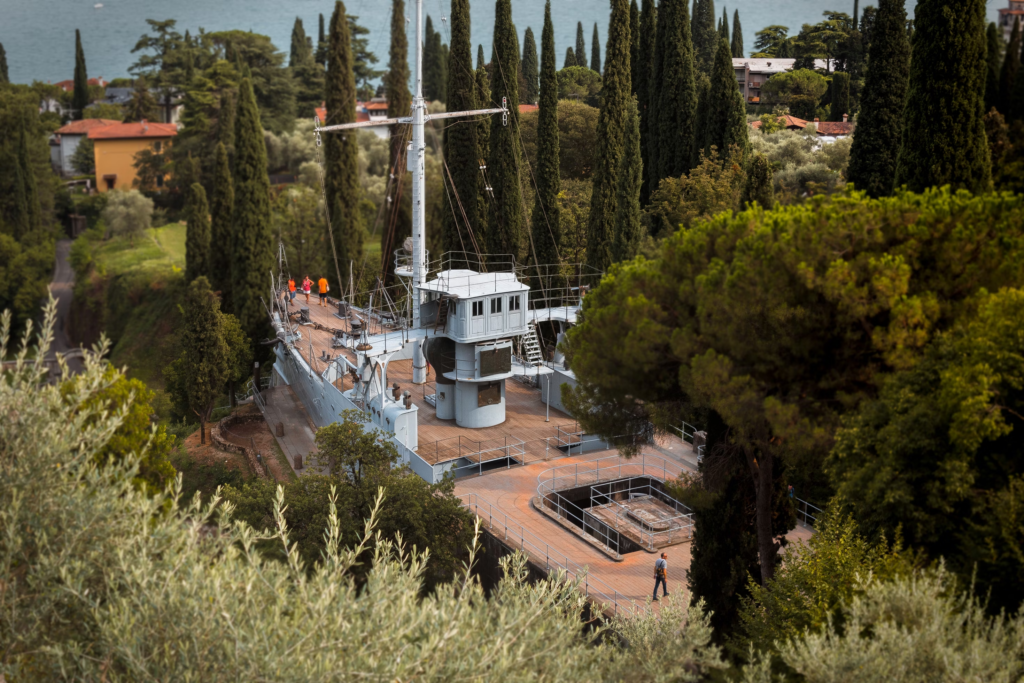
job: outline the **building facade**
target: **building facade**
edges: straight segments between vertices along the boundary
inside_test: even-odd
[[[1015,18],[1024,23],[1024,0],[1009,0],[1008,7],[999,9],[999,16],[998,25],[1003,33],[1004,40],[1008,42],[1011,35]]]
[[[136,155],[146,149],[158,153],[163,152],[177,134],[177,126],[173,124],[154,123],[145,121],[134,123],[120,123],[90,130],[88,136],[93,142],[95,150],[97,188],[101,193],[116,189],[127,190],[133,188],[137,175],[135,165]],[[162,185],[165,179],[158,179],[158,186]]]
[[[733,66],[739,86],[745,102],[755,104],[761,104],[761,88],[773,75],[793,70],[796,59],[790,58],[747,58],[733,58]],[[826,69],[828,65],[826,60],[815,60],[815,69]],[[1019,0],[1020,4],[1024,4],[1024,0]]]
[[[73,175],[78,172],[71,166],[71,160],[82,140],[86,138],[91,130],[102,128],[120,123],[118,121],[105,119],[84,119],[78,121],[74,121],[62,127],[55,131],[53,141],[51,145],[51,161],[61,175]]]

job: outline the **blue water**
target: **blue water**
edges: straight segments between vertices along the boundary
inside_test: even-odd
[[[89,76],[109,79],[126,76],[136,56],[131,51],[139,37],[147,31],[146,19],[177,19],[180,31],[243,29],[269,35],[280,50],[288,51],[291,29],[296,15],[303,19],[307,33],[316,36],[318,12],[328,17],[334,4],[324,0],[91,0],[0,0],[0,41],[6,49],[11,81],[27,83],[36,80],[54,82],[72,78],[74,65],[74,29],[81,29]],[[770,24],[788,25],[794,34],[803,23],[816,23],[825,9],[852,12],[853,0],[739,0],[727,6],[731,23],[733,10],[739,8],[747,54],[751,52],[755,32]],[[602,47],[607,39],[608,2],[589,0],[552,0],[552,11],[559,68],[567,47],[575,45],[576,22],[583,21],[588,57],[594,21],[598,24]],[[351,0],[347,5],[348,13],[360,16],[360,23],[370,29],[370,46],[380,59],[379,68],[387,62],[390,0]],[[482,43],[489,59],[494,16],[494,1],[478,0],[471,5],[473,44]],[[533,27],[539,44],[545,0],[513,0],[513,18],[521,37],[527,26]],[[447,41],[447,29],[438,19],[448,14],[449,0],[425,0],[424,8]],[[988,0],[988,16],[994,21],[999,7],[1007,6],[1006,0]],[[406,0],[407,16],[414,10],[411,0]],[[914,0],[908,0],[907,7],[912,14]],[[862,7],[873,3],[869,0],[861,0]],[[94,10],[97,1],[105,6]],[[716,3],[719,16],[722,4]]]

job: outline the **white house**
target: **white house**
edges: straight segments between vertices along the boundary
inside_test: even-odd
[[[89,131],[121,122],[104,119],[84,119],[78,121],[74,121],[62,127],[55,131],[53,140],[58,144],[51,146],[51,159],[60,172],[65,175],[74,175],[76,171],[71,164],[71,159],[83,139],[88,136]],[[54,152],[53,147],[58,149]]]

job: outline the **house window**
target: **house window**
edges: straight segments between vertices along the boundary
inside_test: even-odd
[[[482,316],[484,312],[483,310],[484,308],[482,301],[472,301],[472,316],[475,317]]]
[[[509,311],[517,311],[521,310],[521,304],[519,295],[509,296]]]
[[[502,300],[499,296],[494,298],[490,299],[490,312],[493,314],[502,313]]]
[[[160,153],[162,149],[162,145],[161,141],[156,141],[154,144],[154,150],[156,153]]]
[[[156,181],[156,185],[158,188],[162,188],[164,184],[164,180],[163,176],[157,176]]]

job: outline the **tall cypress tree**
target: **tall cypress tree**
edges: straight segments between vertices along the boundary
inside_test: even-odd
[[[181,342],[183,351],[185,382],[189,405],[199,418],[201,430],[201,443],[205,444],[206,425],[213,408],[214,401],[221,391],[229,373],[229,350],[223,335],[223,317],[217,309],[217,302],[206,277],[200,277],[190,283],[186,293],[184,311],[184,323]]]
[[[540,86],[540,108],[538,114],[537,143],[537,163],[535,171],[536,192],[531,221],[533,244],[537,265],[557,264],[559,260],[560,226],[560,211],[557,197],[561,186],[559,165],[560,161],[558,115],[558,90],[554,33],[551,15],[551,1],[547,0],[542,35]],[[547,275],[551,273],[538,271],[538,275]]]
[[[850,77],[848,72],[834,72],[831,86],[831,101],[828,121],[838,122],[843,120],[843,114],[849,114]]]
[[[657,11],[654,0],[642,0],[642,7],[640,19],[640,41],[638,65],[634,70],[637,75],[637,80],[633,85],[636,95],[640,122],[642,163],[643,167],[643,181],[641,189],[641,204],[645,205],[649,202],[650,192],[650,140],[656,109],[652,104],[653,89],[651,85],[655,58],[655,42],[657,22]]]
[[[315,59],[318,64],[325,66],[327,57],[327,40],[325,30],[325,20],[324,16],[321,12],[318,16],[318,40],[315,52]]]
[[[226,146],[219,142],[216,148],[210,209],[211,219],[209,274],[211,283],[216,291],[220,291],[222,311],[233,311],[231,295],[231,256],[234,192]]]
[[[212,269],[211,256],[211,229],[209,211],[209,207],[205,190],[200,183],[193,183],[189,189],[186,206],[187,221],[186,234],[186,267],[185,272],[186,282],[190,282],[200,276],[210,278]]]
[[[720,22],[719,31],[720,36],[724,39],[729,47],[730,55],[731,57],[731,43],[729,26],[727,12],[727,8],[723,7],[722,17]]]
[[[294,67],[304,62],[307,56],[312,57],[309,47],[309,43],[306,36],[301,18],[296,17],[291,35],[289,59],[289,67]]]
[[[438,82],[441,76],[440,55],[440,44],[435,45],[435,33],[431,16],[427,15],[423,37],[422,50],[422,78],[423,96],[429,101],[438,100],[439,86]]]
[[[31,162],[28,141],[29,122],[26,116],[21,116],[19,121],[16,146],[16,157],[12,165],[15,191],[13,217],[12,221],[14,237],[19,240],[25,236],[38,230],[41,226],[41,213],[35,175]]]
[[[902,0],[880,0],[873,27],[869,55],[870,64],[862,93],[856,133],[853,139],[846,179],[874,198],[887,195],[892,191],[900,140],[902,118],[905,104],[910,64],[910,47],[906,32],[906,13]]]
[[[341,265],[353,260],[359,263],[362,259],[364,230],[358,204],[361,191],[358,180],[358,146],[356,134],[326,134],[324,141],[326,162],[325,175],[327,205],[330,211],[337,267],[334,275],[339,279]],[[338,0],[330,22],[328,64],[326,83],[326,105],[328,121],[335,124],[355,122],[355,103],[357,99],[353,68],[353,54],[344,3]],[[336,291],[342,291],[344,283],[338,281]]]
[[[270,283],[269,278],[273,265],[274,246],[271,226],[270,189],[267,171],[267,157],[262,127],[252,85],[248,78],[243,78],[239,88],[239,99],[236,119],[234,197],[232,241],[232,300],[235,314],[248,337],[255,343],[269,336],[270,326],[263,303],[269,296]]]
[[[20,241],[24,236],[30,232],[30,214],[26,189],[25,176],[21,159],[22,140],[24,137],[23,122],[18,132],[18,147],[15,151],[15,156],[6,171],[9,176],[10,187],[9,196],[5,198],[6,207],[0,206],[3,211],[0,218],[5,218],[6,226],[16,240]]]
[[[532,104],[537,103],[539,94],[538,77],[539,79],[537,49],[534,34],[529,26],[525,33],[521,66],[521,71],[525,85],[525,89],[522,98],[525,103]]]
[[[575,53],[572,47],[567,47],[566,54],[563,66],[563,68],[569,68],[567,67],[577,66],[575,55]]]
[[[590,69],[598,73],[601,73],[601,51],[597,24],[595,21],[592,39],[591,54]]]
[[[588,62],[586,55],[586,49],[582,24],[582,22],[578,22],[577,27],[575,50],[576,65],[581,66],[587,66]]]
[[[391,173],[394,177],[388,195],[393,199],[388,205],[388,217],[382,244],[382,271],[390,275],[393,252],[411,232],[411,197],[399,190],[404,188],[403,178],[406,174],[406,149],[408,126],[401,124],[391,126],[389,144]],[[408,84],[410,79],[404,0],[392,0],[388,72],[384,78],[386,95],[388,100],[388,117],[395,118],[410,116],[412,97]],[[348,264],[341,261],[342,278]]]
[[[720,37],[708,95],[707,115],[702,148],[706,156],[711,154],[711,147],[716,147],[724,160],[734,144],[745,154],[748,144],[746,116],[746,108],[732,66],[732,59],[728,44],[724,37]]]
[[[587,236],[587,263],[597,270],[606,270],[613,261],[612,248],[617,210],[616,195],[621,158],[623,154],[629,105],[631,98],[629,53],[630,45],[629,13],[627,0],[611,0],[611,7],[605,69],[602,82],[602,100],[595,137],[596,149],[593,177],[593,184]]]
[[[741,27],[738,11],[738,8],[734,13],[732,28],[732,37],[731,41],[732,49],[732,56],[735,58],[743,58],[744,54],[742,28]]]
[[[912,55],[895,186],[906,185],[911,191],[920,192],[930,187],[949,184],[955,189],[964,188],[976,193],[987,191],[991,186],[990,158],[983,120],[983,101],[986,65],[986,50],[984,26],[985,0],[933,0],[918,5],[915,12],[915,35],[912,41]],[[936,102],[944,103],[943,107],[935,107]]]
[[[616,196],[616,214],[611,249],[612,262],[628,260],[636,256],[643,236],[640,205],[640,192],[643,174],[640,147],[640,138],[639,117],[635,98],[630,97],[628,102],[623,151],[618,172]]]
[[[0,43],[0,86],[9,83],[9,74],[6,53],[2,43]]]
[[[1018,71],[1017,77],[1015,78],[1007,106],[1006,121],[1012,123],[1024,120],[1024,72]]]
[[[714,0],[694,0],[693,16],[691,21],[695,68],[702,73],[710,73],[713,68],[718,36],[715,24],[716,16],[714,5]]]
[[[631,94],[636,95],[640,74],[640,11],[636,0],[631,0],[630,7],[630,40]]]
[[[444,155],[447,171],[441,170],[446,187],[442,225],[442,245],[446,252],[474,252],[472,236],[478,233],[479,154],[476,125],[449,126],[444,133]],[[447,89],[449,109],[453,111],[471,110],[477,108],[475,74],[473,69],[470,33],[470,0],[451,0],[451,42]]]
[[[986,30],[987,48],[987,67],[985,97],[985,109],[986,113],[998,105],[999,95],[1000,68],[1002,63],[1002,39],[998,28],[995,22],[990,22]]]
[[[1015,17],[1010,39],[1006,49],[1000,73],[998,110],[1005,115],[1008,110],[1010,97],[1021,63],[1020,59],[1022,40],[1020,23],[1019,18]]]
[[[496,0],[492,56],[491,100],[499,107],[505,97],[508,106],[507,125],[503,125],[497,120],[492,124],[487,172],[491,187],[489,218],[486,236],[487,253],[493,256],[512,255],[519,259],[524,235],[524,220],[520,182],[521,152],[519,141],[519,99],[518,84],[519,60],[516,37],[511,15],[511,0]]]
[[[695,116],[697,103],[693,48],[690,35],[690,23],[686,0],[663,0],[658,12],[655,72],[652,81],[652,104],[657,121],[652,120],[652,128],[650,155],[650,163],[656,167],[652,172],[650,190],[653,194],[662,178],[678,177],[689,171],[695,133]]]
[[[74,87],[72,97],[73,118],[80,121],[84,115],[84,110],[90,103],[88,89],[88,78],[84,53],[81,42],[80,31],[76,28],[75,35],[75,54]]]
[[[477,67],[475,73],[477,105],[482,108],[495,107],[491,100],[491,88],[489,76],[482,46],[478,44],[477,57]],[[490,207],[490,195],[485,183],[482,178],[478,183],[478,220],[477,241],[478,245],[487,245],[486,233]],[[490,155],[491,116],[479,116],[476,123],[479,160],[479,165],[486,165]]]
[[[774,204],[774,197],[773,176],[771,168],[771,163],[765,155],[760,153],[754,153],[750,159],[748,165],[742,200],[744,207],[756,202],[766,209],[772,208]]]

